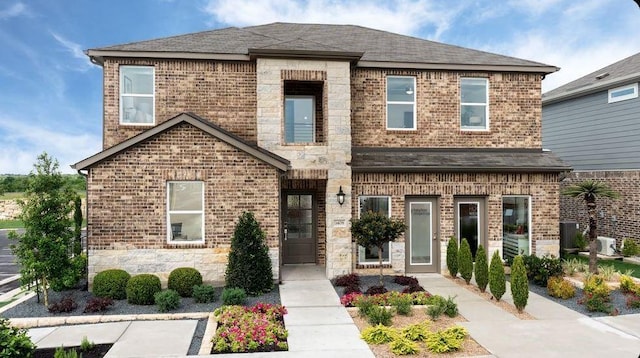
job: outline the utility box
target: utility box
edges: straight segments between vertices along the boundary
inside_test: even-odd
[[[568,220],[566,221],[560,221],[560,249],[572,249],[576,247],[575,242],[575,237],[578,231],[578,223],[575,221]]]

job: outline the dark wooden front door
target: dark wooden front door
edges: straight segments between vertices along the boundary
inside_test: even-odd
[[[316,208],[314,195],[310,193],[286,193],[283,200],[284,204],[283,251],[283,264],[316,263]]]

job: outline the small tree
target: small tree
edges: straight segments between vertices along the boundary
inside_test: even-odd
[[[19,201],[22,211],[20,218],[24,222],[25,230],[24,234],[18,234],[14,231],[10,233],[9,237],[18,243],[10,245],[20,266],[21,279],[24,285],[39,281],[44,297],[44,304],[48,306],[48,288],[52,285],[59,287],[73,285],[77,282],[63,282],[66,278],[78,276],[73,273],[77,266],[72,259],[72,252],[71,241],[73,237],[73,223],[70,217],[73,207],[73,193],[65,189],[63,178],[58,169],[58,162],[43,152],[34,165],[35,171],[30,174],[25,199]]]
[[[513,263],[511,267],[511,290],[514,303],[515,306],[519,312],[522,312],[527,304],[529,294],[527,274],[522,255],[517,255],[514,259]]]
[[[473,271],[473,261],[470,246],[466,238],[462,238],[460,246],[458,253],[458,262],[460,274],[467,284],[469,284],[472,277]]]
[[[562,193],[563,195],[575,198],[580,198],[586,203],[588,216],[589,232],[588,236],[589,240],[589,273],[598,274],[597,259],[597,228],[596,201],[598,197],[615,199],[619,197],[619,194],[611,189],[606,183],[593,180],[587,180],[568,187]]]
[[[489,277],[489,273],[487,257],[485,250],[483,245],[479,245],[476,254],[476,260],[474,269],[475,279],[478,286],[481,292],[485,292],[488,283]]]
[[[273,279],[271,259],[269,257],[268,248],[265,242],[265,235],[260,226],[260,225],[251,212],[244,212],[240,217],[239,221],[235,229],[231,242],[231,250],[229,254],[229,260],[225,276],[225,286],[228,288],[240,288],[250,295],[258,295],[265,292],[269,292],[273,287]]]
[[[447,247],[446,261],[447,267],[451,276],[455,278],[458,272],[458,248],[457,239],[452,236],[449,240]]]
[[[498,251],[495,251],[493,255],[490,263],[489,280],[489,285],[490,291],[498,302],[504,294],[506,290],[506,280],[505,273],[503,265],[502,260]]]
[[[394,220],[383,214],[377,212],[369,211],[361,214],[360,219],[351,219],[351,232],[358,244],[366,248],[371,248],[376,247],[378,250],[379,266],[380,270],[379,285],[383,287],[383,277],[382,256],[383,248],[386,243],[395,241],[405,230],[406,226],[402,220]]]
[[[77,195],[74,199],[74,233],[73,252],[75,256],[81,255],[82,251],[82,241],[81,243],[82,235],[82,227],[83,219],[81,198]]]

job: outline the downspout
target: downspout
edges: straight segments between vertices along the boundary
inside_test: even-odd
[[[88,252],[89,242],[88,222],[89,206],[89,202],[88,179],[88,171],[84,174],[80,169],[76,172],[85,178],[85,193],[86,197],[85,202],[85,217],[87,221],[87,227],[85,227],[86,239],[85,245],[86,261],[85,272],[87,273],[87,277],[86,290],[88,291],[89,284],[88,275],[89,251]]]

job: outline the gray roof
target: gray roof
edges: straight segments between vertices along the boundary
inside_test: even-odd
[[[477,149],[459,148],[373,148],[353,147],[352,152],[352,172],[499,172],[506,173],[515,172],[519,173],[560,172],[571,170],[570,166],[558,158],[551,152],[535,149],[499,149],[481,148]]]
[[[182,123],[188,123],[200,129],[218,139],[268,164],[282,171],[288,170],[290,162],[286,159],[246,141],[241,138],[206,120],[192,113],[182,113],[125,141],[83,160],[71,166],[73,169],[80,170],[88,169],[94,165],[122,152],[162,133]]]
[[[562,100],[581,96],[633,82],[637,82],[640,78],[640,53],[633,55],[589,74],[543,94],[542,98],[544,105]]]
[[[316,57],[320,57],[320,52],[332,57],[342,54],[348,57],[357,54],[359,66],[372,67],[433,68],[472,70],[477,69],[547,73],[557,71],[556,67],[536,62],[455,46],[403,35],[352,25],[300,24],[289,23],[274,23],[270,24],[240,28],[233,27],[158,39],[105,47],[88,50],[88,55],[100,62],[102,58],[110,56],[172,58],[203,58],[237,60],[249,60],[252,54],[261,54],[280,51],[288,56],[295,51],[314,53]]]

